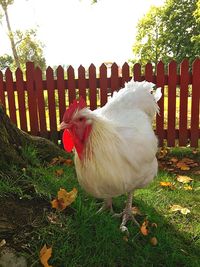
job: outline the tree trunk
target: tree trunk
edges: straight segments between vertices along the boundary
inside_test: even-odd
[[[24,160],[22,155],[22,151],[23,147],[28,146],[33,146],[36,151],[41,161],[50,161],[52,158],[60,156],[66,156],[65,152],[53,143],[48,140],[44,138],[31,136],[19,129],[11,122],[9,118],[6,114],[2,106],[0,104],[0,160],[1,172],[6,172],[10,170],[11,164],[17,166],[21,168],[25,167],[27,163],[25,158]]]
[[[20,64],[19,59],[16,48],[15,44],[14,37],[11,27],[8,14],[7,9],[7,7],[5,7],[4,9],[3,7],[6,19],[7,26],[8,30],[8,36],[10,41],[13,54],[14,59],[17,67],[20,68]]]

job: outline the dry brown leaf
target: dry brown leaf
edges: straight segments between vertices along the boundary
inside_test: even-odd
[[[191,212],[190,211],[190,210],[179,205],[173,205],[170,207],[170,211],[173,212],[179,211],[183,214],[185,215]]]
[[[158,241],[156,237],[152,237],[150,240],[150,243],[154,246],[156,246],[158,243]]]
[[[73,163],[74,162],[70,159],[68,159],[58,156],[60,157],[57,157],[53,158],[49,165],[54,166],[55,165],[64,164],[68,166],[72,165]]]
[[[193,181],[193,179],[187,176],[178,176],[177,178],[177,182],[178,181],[181,183],[188,183],[192,181]]]
[[[177,168],[178,168],[182,170],[186,170],[184,171],[189,170],[190,170],[190,167],[185,163],[186,162],[180,161],[176,164]]]
[[[73,190],[69,192],[68,192],[64,189],[61,188],[58,192],[57,197],[57,198],[52,201],[51,200],[52,208],[53,208],[57,209],[61,211],[65,209],[68,206],[72,204],[75,200],[77,196],[77,189],[75,188],[73,188]]]
[[[55,171],[56,176],[59,176],[63,175],[64,171],[63,169],[59,169]]]
[[[169,160],[173,163],[177,163],[178,161],[178,159],[174,157],[173,157]]]
[[[73,160],[69,159],[66,159],[64,163],[65,165],[69,166],[73,165]]]
[[[123,236],[123,240],[126,242],[128,242],[128,237],[127,236]]]
[[[160,182],[160,186],[165,187],[172,187],[173,186],[171,182],[167,182],[163,181],[165,182]]]
[[[48,260],[49,260],[52,254],[52,247],[48,248],[47,249],[46,243],[40,251],[40,260],[43,266],[46,267],[53,267],[53,266],[48,264]]]
[[[141,233],[145,236],[147,236],[149,233],[149,229],[148,228],[149,222],[146,220],[145,220],[140,228]]]
[[[193,173],[196,175],[200,175],[200,170],[198,170]]]
[[[189,158],[183,158],[181,161],[189,165],[194,163],[194,160]]]

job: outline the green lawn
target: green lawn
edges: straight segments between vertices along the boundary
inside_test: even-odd
[[[4,238],[9,246],[13,247],[28,259],[28,266],[35,267],[40,267],[39,253],[44,244],[52,247],[53,252],[48,264],[57,267],[80,266],[95,267],[109,266],[118,267],[142,267],[146,266],[165,267],[181,266],[196,267],[200,265],[200,176],[191,170],[181,173],[194,179],[191,184],[193,189],[189,191],[184,190],[183,185],[176,181],[175,171],[170,173],[161,169],[154,181],[147,188],[135,191],[134,205],[138,207],[142,214],[136,217],[140,224],[146,219],[151,223],[156,223],[157,227],[151,227],[149,235],[145,236],[141,234],[139,229],[131,223],[127,224],[131,235],[127,236],[119,231],[120,219],[114,218],[108,213],[96,214],[102,202],[87,195],[79,186],[76,178],[74,166],[57,165],[53,166],[40,164],[35,153],[30,149],[23,152],[30,158],[31,166],[21,171],[21,175],[14,180],[8,177],[0,182],[0,199],[4,206],[12,200],[20,202],[22,207],[30,205],[32,210],[21,226],[18,226],[15,232]],[[61,212],[51,209],[50,201],[57,196],[57,191],[62,187],[69,191],[76,187],[78,191],[77,200],[68,208]],[[194,155],[190,149],[174,149],[166,156],[180,158],[189,157],[200,163],[200,150]],[[170,205],[178,204],[192,211],[186,215],[170,211]],[[114,199],[114,209],[118,212],[123,209],[126,196],[122,196]],[[176,188],[172,189],[160,186],[160,181],[171,181]],[[158,243],[155,247],[149,242],[152,237],[157,237]],[[56,170],[64,169],[63,175],[56,176]],[[165,163],[169,161],[164,158],[161,162]]]

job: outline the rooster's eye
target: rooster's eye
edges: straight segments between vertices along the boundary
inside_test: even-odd
[[[83,121],[83,117],[81,117],[78,119],[80,123],[81,122]]]

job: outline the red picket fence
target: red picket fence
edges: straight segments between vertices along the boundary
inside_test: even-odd
[[[81,96],[86,99],[89,107],[93,110],[106,104],[108,97],[115,91],[123,87],[125,82],[129,81],[132,77],[136,81],[140,81],[144,80],[151,81],[158,87],[162,88],[163,98],[159,101],[160,111],[160,115],[156,117],[154,124],[156,133],[159,139],[160,147],[164,144],[172,147],[176,145],[185,146],[189,144],[193,147],[197,147],[200,136],[200,120],[199,116],[200,88],[200,59],[196,59],[192,65],[192,71],[190,71],[189,63],[186,59],[178,66],[174,60],[167,67],[167,74],[165,71],[165,67],[163,63],[159,62],[154,73],[152,64],[149,63],[145,66],[143,75],[140,64],[135,64],[132,69],[126,62],[121,68],[114,62],[109,69],[104,63],[97,69],[92,63],[87,72],[83,66],[78,67],[77,74],[71,65],[66,71],[60,66],[57,68],[56,75],[51,67],[48,67],[44,76],[39,68],[34,68],[34,63],[28,62],[25,77],[20,69],[17,69],[14,80],[14,74],[8,68],[4,75],[0,71],[0,99],[12,121],[21,129],[33,135],[39,135],[50,139],[57,143],[60,138],[59,125],[66,108],[75,98]]]

